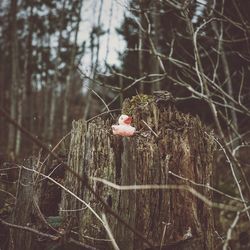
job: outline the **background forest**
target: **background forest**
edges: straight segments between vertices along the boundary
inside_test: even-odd
[[[250,1],[224,0],[135,0],[131,1],[107,0],[1,0],[0,8],[0,108],[6,112],[19,124],[48,146],[53,147],[70,132],[72,121],[80,119],[88,120],[100,114],[109,118],[110,113],[119,114],[123,100],[137,94],[151,94],[155,91],[170,91],[175,98],[177,108],[183,112],[197,116],[213,131],[218,144],[218,150],[214,164],[214,186],[226,194],[239,197],[248,209],[250,197],[249,125],[250,121]],[[40,148],[29,140],[0,114],[0,168],[4,169],[29,156],[39,154]],[[234,222],[233,249],[249,249],[250,215],[246,213],[235,221],[235,214],[216,211],[217,235],[222,241],[226,238],[230,225]],[[16,181],[16,173],[8,173],[8,182]],[[66,144],[60,148],[58,154],[65,158]],[[0,202],[0,215],[8,209],[3,210],[4,202]],[[2,171],[1,178],[4,179],[6,173]],[[233,205],[233,199],[226,202]],[[6,188],[4,183],[2,189]]]

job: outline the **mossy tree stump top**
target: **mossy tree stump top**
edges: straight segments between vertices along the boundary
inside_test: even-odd
[[[122,112],[133,116],[133,125],[137,128],[138,134],[130,138],[124,138],[112,135],[111,126],[115,121],[98,119],[87,124],[82,121],[75,122],[72,133],[69,161],[72,167],[80,173],[85,173],[89,176],[99,177],[120,185],[170,184],[177,185],[191,185],[185,179],[204,185],[211,184],[213,154],[215,146],[210,134],[205,132],[205,128],[198,118],[178,112],[171,101],[158,100],[155,96],[138,95],[130,100],[125,100]],[[164,190],[160,189],[120,191],[113,189],[102,183],[91,181],[94,188],[107,202],[117,212],[132,226],[139,231],[156,246],[182,243],[185,247],[179,249],[188,249],[186,245],[195,240],[198,249],[213,249],[213,222],[212,209],[186,190]],[[101,223],[86,209],[79,212],[79,231],[82,240],[98,245],[94,238],[102,238],[107,236]],[[124,226],[109,215],[108,220],[120,249],[145,249],[145,245],[130,231]],[[93,207],[99,213],[106,211],[82,185],[81,191],[75,186],[75,191]],[[64,196],[62,204],[63,209],[74,209],[75,204],[69,201],[73,198]],[[212,192],[205,188],[196,189],[209,199],[212,199]],[[191,238],[185,244],[185,238],[188,234]],[[69,174],[65,181],[69,181]],[[82,138],[79,142],[79,136]],[[84,130],[80,129],[84,126]]]

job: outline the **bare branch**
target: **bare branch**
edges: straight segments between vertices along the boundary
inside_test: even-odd
[[[118,185],[116,184],[101,178],[95,177],[89,177],[93,180],[104,184],[117,190],[123,191],[144,190],[165,190],[163,189],[170,190],[180,190],[187,191],[189,192],[202,201],[207,205],[211,207],[218,208],[224,210],[233,211],[237,211],[240,209],[239,208],[232,206],[220,203],[213,202],[208,199],[193,188],[189,186],[185,185],[167,185],[169,184],[163,185],[152,184],[144,185]]]
[[[120,249],[117,244],[115,240],[112,232],[110,228],[106,217],[105,214],[102,214],[102,218],[104,222],[104,224],[103,224],[105,229],[106,229],[108,235],[111,241],[112,245],[115,250],[119,250]]]

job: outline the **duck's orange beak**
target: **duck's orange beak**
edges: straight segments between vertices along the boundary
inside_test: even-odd
[[[124,121],[125,124],[130,125],[132,121],[132,117],[128,116]]]

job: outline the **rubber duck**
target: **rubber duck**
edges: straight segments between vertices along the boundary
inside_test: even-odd
[[[133,136],[136,130],[135,127],[131,126],[132,118],[133,117],[123,114],[119,117],[118,121],[118,125],[112,125],[112,130],[114,135],[118,135],[127,137],[132,136]]]

